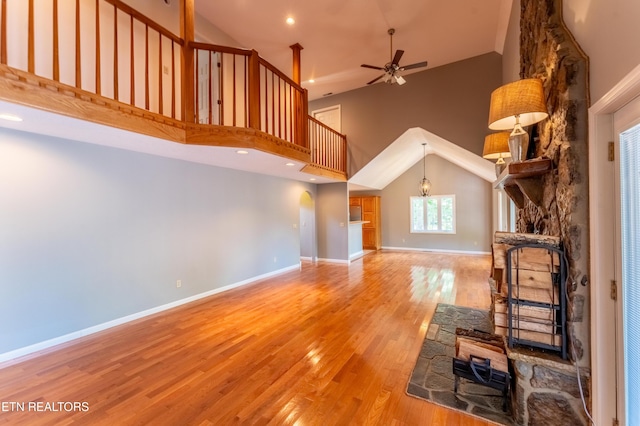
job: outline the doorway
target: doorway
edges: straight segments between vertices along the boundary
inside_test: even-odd
[[[640,108],[635,113],[626,108],[636,104],[640,106],[640,65],[638,66],[589,109],[589,151],[590,243],[591,319],[592,413],[595,424],[610,424],[613,418],[621,424],[634,424],[640,417],[640,412],[634,412],[633,403],[624,403],[638,398],[636,391],[628,386],[640,378],[640,373],[633,369],[633,359],[625,356],[625,352],[637,357],[629,345],[639,338],[639,331],[634,331],[630,319],[624,317],[635,312],[623,309],[627,303],[632,303],[637,293],[640,280],[637,276],[624,277],[624,269],[635,269],[633,262],[628,261],[630,256],[638,256],[637,248],[623,248],[625,240],[629,242],[637,228],[628,230],[624,228],[638,211],[638,205],[632,208],[634,201],[629,196],[629,184],[634,180],[621,177],[621,172],[628,169],[619,166],[624,162],[633,161],[632,153],[621,152],[620,140],[623,145],[638,149],[638,144],[629,139],[633,135],[624,133],[640,122]],[[623,218],[623,203],[629,205],[630,212]]]
[[[627,424],[637,424],[640,420],[640,407],[632,402],[640,400],[640,235],[640,96],[614,114],[615,150],[615,184],[616,201],[619,205],[616,223],[616,252],[620,254],[616,256],[616,279],[621,297],[617,307],[616,323],[621,325],[617,338],[617,351],[620,355],[618,365],[618,398],[623,400],[619,404],[619,416],[622,411]]]

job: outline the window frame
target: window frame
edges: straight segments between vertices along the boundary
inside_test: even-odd
[[[410,206],[409,210],[410,216],[410,233],[415,234],[433,234],[456,235],[456,224],[457,220],[456,209],[456,199],[455,194],[445,194],[443,195],[433,195],[428,197],[414,196],[410,196]],[[452,199],[452,212],[453,216],[452,230],[442,230],[442,199]],[[437,200],[438,214],[438,230],[428,230],[428,216],[427,201],[428,199]],[[418,230],[414,229],[414,209],[413,211],[414,200],[421,200],[423,203],[423,216],[422,221],[424,230]]]

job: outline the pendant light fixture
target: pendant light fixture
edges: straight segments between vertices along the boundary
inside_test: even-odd
[[[422,197],[426,197],[430,196],[431,184],[430,180],[426,178],[426,143],[423,143],[423,178],[420,183],[420,194]]]

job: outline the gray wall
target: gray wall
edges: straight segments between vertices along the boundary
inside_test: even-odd
[[[509,25],[503,50],[502,73],[503,84],[509,83],[520,79],[520,17],[521,11],[520,0],[513,0],[513,4],[511,10],[511,14],[509,20]]]
[[[315,201],[310,192],[305,192],[301,195],[300,202],[300,222],[299,226],[300,232],[300,253],[301,257],[310,258],[314,261],[317,256],[316,232],[315,209]]]
[[[481,252],[490,252],[491,236],[491,215],[492,195],[492,184],[436,155],[428,155],[426,161],[427,178],[432,182],[432,195],[456,195],[456,235],[434,234],[410,234],[410,197],[418,195],[418,185],[423,176],[423,164],[421,160],[405,173],[381,191],[372,192],[367,194],[381,196],[382,224],[383,247]],[[356,192],[351,195],[363,195],[366,193]]]
[[[501,56],[495,52],[406,76],[407,83],[402,86],[381,83],[310,102],[309,111],[339,104],[342,110],[342,131],[348,137],[349,177],[354,174],[409,128],[420,127],[479,155],[482,153],[484,138],[487,133],[489,103],[491,92],[502,84],[502,70]]]
[[[349,257],[348,248],[348,191],[346,183],[334,183],[332,184],[325,184],[317,186],[316,220],[318,244],[318,255],[319,259],[339,261],[348,261]]]
[[[120,150],[4,129],[0,131],[0,354],[192,296],[297,265],[300,257],[299,228],[294,228],[300,217],[300,197],[306,191],[315,194],[315,185]],[[176,288],[177,279],[182,280],[182,288]]]

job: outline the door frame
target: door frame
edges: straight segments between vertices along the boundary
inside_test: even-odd
[[[636,97],[640,96],[640,66],[637,66],[596,103],[589,108],[589,202],[590,224],[590,259],[591,291],[590,324],[591,332],[592,416],[595,424],[609,424],[616,416],[616,352],[610,349],[616,346],[615,332],[616,304],[610,297],[610,282],[615,276],[615,261],[613,255],[615,247],[615,237],[612,223],[616,213],[616,205],[613,192],[614,184],[615,163],[608,160],[608,146],[615,138],[613,123],[613,114]],[[623,411],[617,415],[625,416]]]

